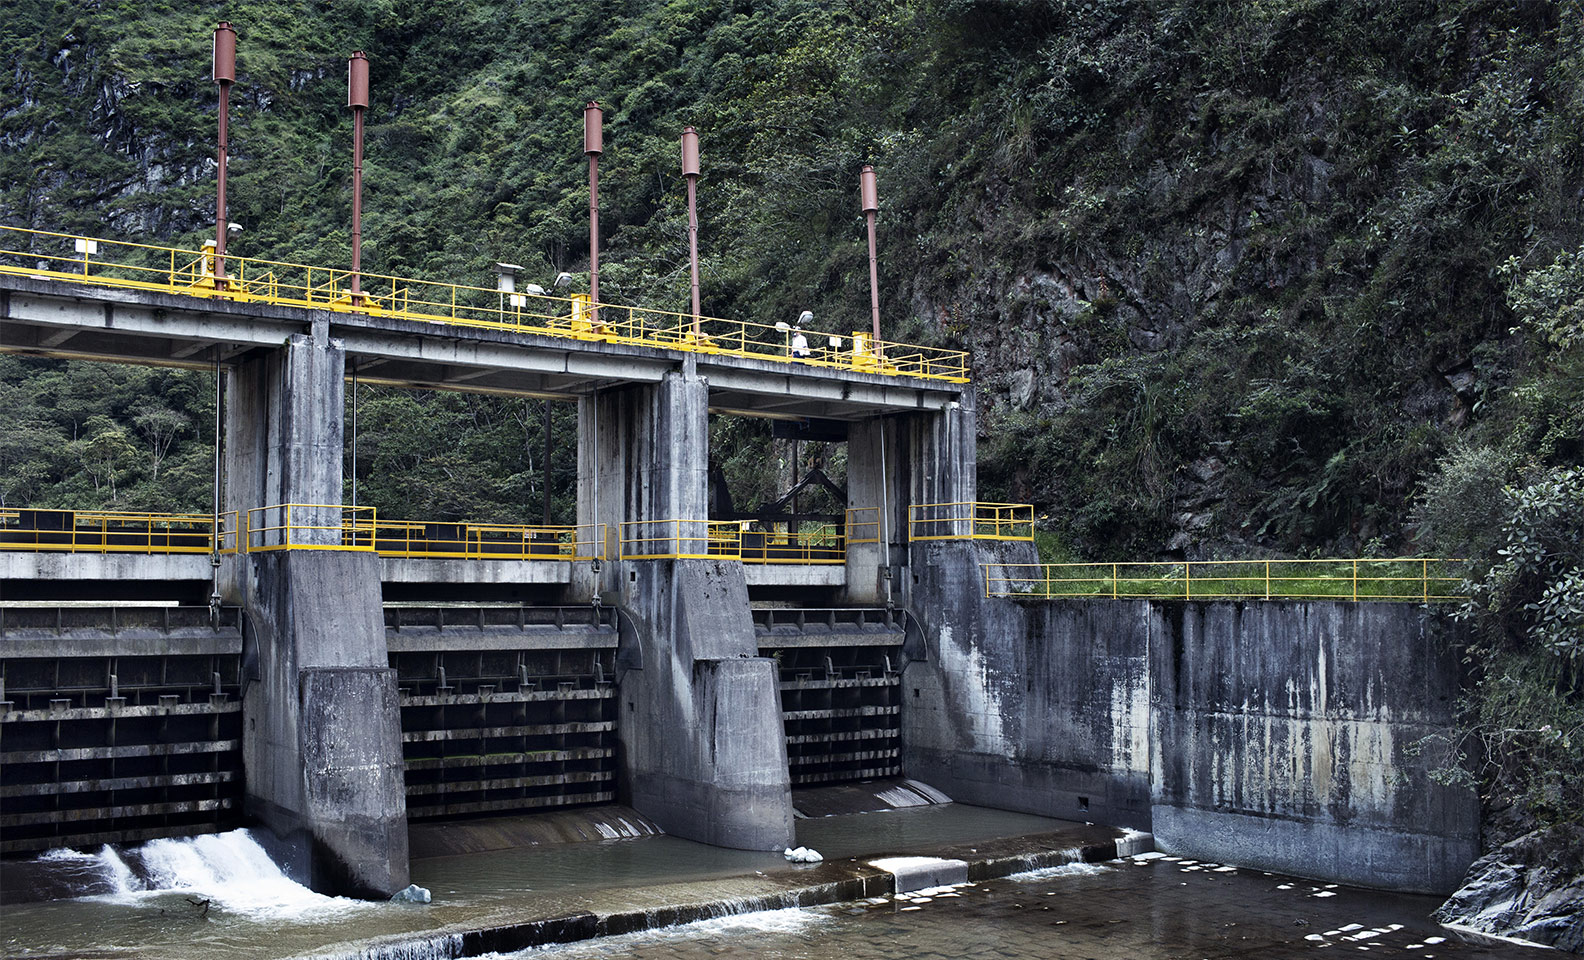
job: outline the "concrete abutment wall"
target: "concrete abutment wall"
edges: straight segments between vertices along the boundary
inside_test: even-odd
[[[1439,894],[1454,889],[1479,849],[1479,805],[1474,792],[1441,784],[1431,774],[1447,764],[1459,673],[1446,624],[1413,604],[1281,601],[976,601],[963,595],[935,611],[925,659],[911,663],[904,678],[904,764],[907,772],[963,800],[1047,815],[1151,830],[1162,851],[1360,885]],[[982,563],[1000,559],[982,546],[954,545],[936,552],[928,569],[961,569],[975,552]]]
[[[741,562],[683,558],[611,561],[598,573],[598,592],[621,608],[624,623],[617,660],[621,794],[670,834],[723,846],[769,851],[793,844],[793,818],[778,680],[773,661],[760,656]],[[657,552],[653,542],[676,541],[679,554],[708,553],[708,387],[688,362],[658,383],[605,392],[580,401],[579,524],[607,523],[607,540],[629,536],[647,541],[636,553]]]

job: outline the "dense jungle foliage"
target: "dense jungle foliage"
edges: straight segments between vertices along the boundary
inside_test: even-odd
[[[705,169],[700,191],[704,311],[768,323],[811,308],[822,330],[863,328],[869,292],[856,171],[867,161],[880,170],[882,323],[887,337],[970,349],[979,397],[981,497],[1035,503],[1048,556],[1089,559],[1414,554],[1472,557],[1468,619],[1478,693],[1469,707],[1499,794],[1526,798],[1544,819],[1579,821],[1584,760],[1584,208],[1584,29],[1577,3],[1516,0],[1257,0],[1217,3],[1104,0],[588,0],[161,3],[18,0],[0,20],[0,223],[195,247],[212,228],[214,89],[207,79],[210,29],[223,16],[241,33],[232,117],[231,218],[244,226],[235,254],[340,265],[348,248],[350,153],[343,58],[360,47],[374,62],[365,198],[365,266],[372,271],[490,285],[494,260],[517,261],[542,278],[586,268],[586,183],[581,144],[582,103],[596,98],[608,108],[602,174],[602,298],[676,309],[687,301],[685,211],[675,140],[684,123],[700,129]],[[214,407],[207,374],[0,357],[0,504],[205,510]],[[548,481],[556,520],[571,518],[573,411],[555,410],[547,465],[540,402],[363,387],[359,394],[358,497],[392,516],[534,521]],[[788,483],[791,452],[760,423],[717,422],[713,452],[741,505],[771,498]],[[840,476],[840,450],[803,450]]]

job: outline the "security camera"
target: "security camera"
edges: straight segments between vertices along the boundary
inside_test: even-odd
[[[559,290],[569,286],[573,279],[571,274],[567,272],[560,272],[556,278],[553,285],[555,289]]]

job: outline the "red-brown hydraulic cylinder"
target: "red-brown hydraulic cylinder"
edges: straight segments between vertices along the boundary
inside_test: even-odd
[[[696,204],[696,186],[700,173],[698,138],[694,127],[686,126],[683,132],[681,142],[682,173],[687,183],[688,223],[690,262],[690,287],[693,322],[692,329],[695,340],[700,336],[700,307],[698,249],[697,243],[698,223]]]
[[[591,101],[585,106],[585,153],[589,160],[590,206],[590,283],[591,321],[597,323],[599,298],[598,285],[598,160],[603,151],[603,111],[597,102]]]
[[[228,216],[226,195],[228,160],[228,105],[230,89],[235,80],[236,34],[228,22],[222,21],[214,31],[212,68],[213,79],[220,89],[218,112],[218,167],[215,258],[214,263],[214,279],[217,290],[225,287],[225,257],[228,228]]]
[[[880,337],[880,314],[879,310],[876,242],[876,218],[878,210],[877,185],[873,166],[865,164],[861,170],[861,201],[867,223],[871,293],[872,333],[874,343],[878,344]]]
[[[353,110],[354,124],[353,140],[352,235],[350,292],[353,305],[361,304],[361,197],[364,127],[364,113],[369,105],[369,62],[364,52],[356,51],[350,58],[348,64],[348,106]]]

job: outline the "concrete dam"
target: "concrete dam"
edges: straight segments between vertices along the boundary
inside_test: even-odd
[[[643,338],[428,322],[377,310],[331,310],[3,275],[0,279],[0,349],[36,356],[211,366],[223,375],[220,509],[179,528],[60,511],[6,510],[0,531],[0,855],[197,834],[257,823],[307,858],[316,889],[383,898],[408,884],[408,826],[610,803],[626,804],[674,836],[761,851],[792,845],[796,791],[814,786],[908,777],[965,803],[1152,832],[1160,850],[1324,879],[1422,892],[1450,891],[1478,851],[1478,797],[1431,776],[1448,761],[1459,672],[1450,631],[1425,604],[1369,601],[1045,599],[993,595],[986,585],[1038,561],[1032,543],[982,519],[975,473],[975,400],[964,378],[872,362],[808,362]],[[508,536],[463,524],[395,523],[343,501],[344,385],[353,376],[427,389],[490,389],[565,400],[579,409],[577,524]],[[708,421],[712,413],[812,422],[847,443],[846,517],[817,544],[711,516]]]

